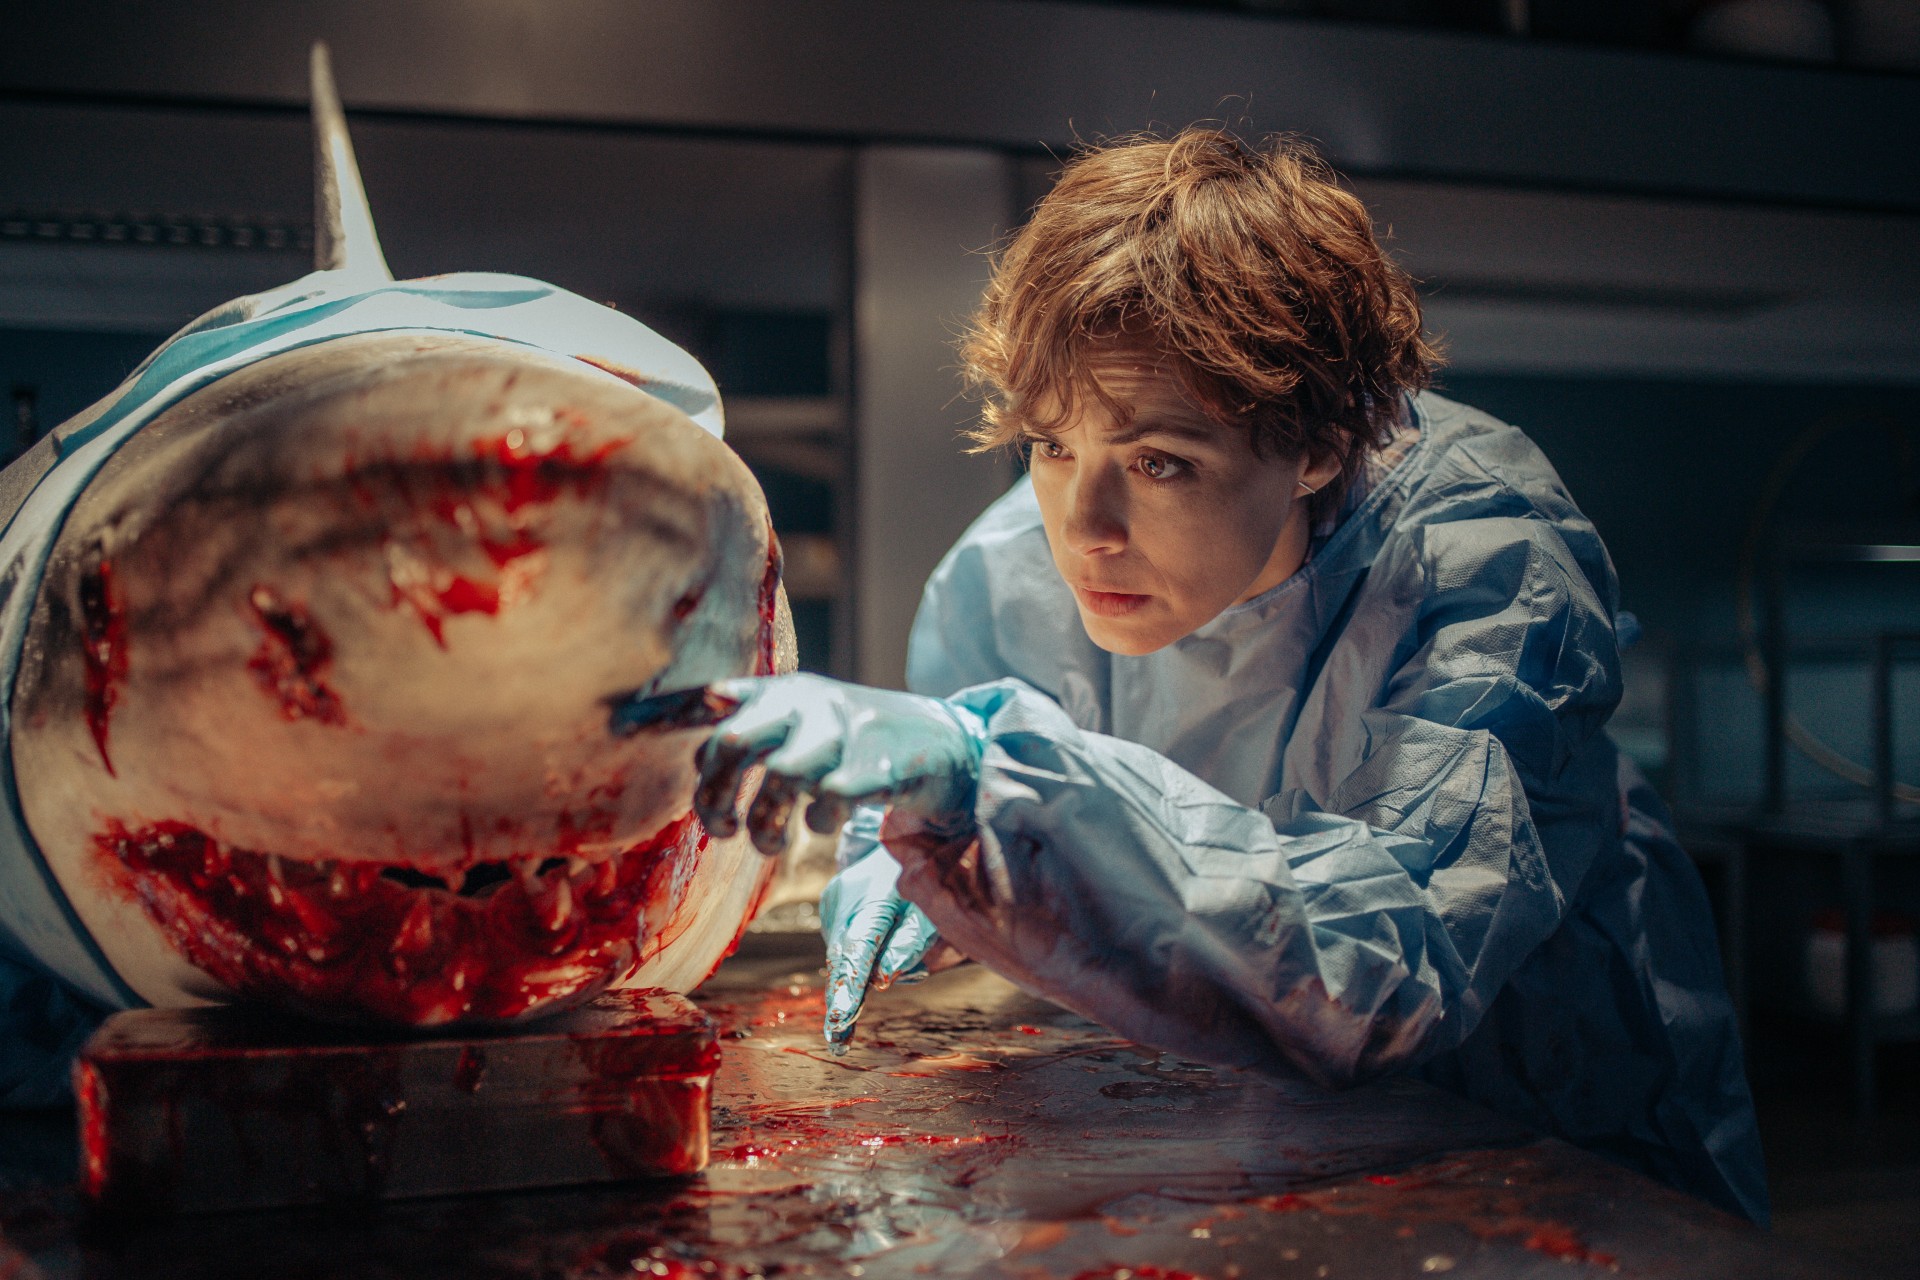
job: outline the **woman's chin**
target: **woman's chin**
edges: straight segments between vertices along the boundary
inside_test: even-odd
[[[1122,617],[1101,616],[1082,606],[1080,614],[1087,636],[1102,650],[1121,656],[1142,656],[1167,646],[1192,630],[1167,617],[1160,609],[1151,606]]]

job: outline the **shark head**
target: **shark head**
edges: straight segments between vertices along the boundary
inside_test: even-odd
[[[718,398],[698,364],[633,321],[535,281],[487,274],[395,283],[381,256],[323,54],[316,49],[317,272],[279,290],[222,307],[174,337],[106,401],[61,430],[61,455],[7,532],[9,546],[40,535],[37,588],[23,611],[10,714],[18,807],[52,882],[112,973],[139,998],[162,1004],[246,997],[330,1018],[421,1025],[504,1022],[577,1003],[613,985],[695,986],[736,940],[772,870],[744,839],[711,840],[690,812],[695,731],[612,732],[610,712],[635,694],[793,668],[793,646],[767,507],[754,479],[718,436]]]

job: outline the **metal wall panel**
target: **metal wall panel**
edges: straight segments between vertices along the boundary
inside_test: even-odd
[[[205,0],[157,5],[121,0],[65,0],[13,7],[0,48],[0,89],[303,105],[306,41],[330,39],[349,108],[1037,148],[1069,144],[1075,136],[1245,114],[1256,128],[1300,131],[1319,140],[1342,166],[1362,171],[1920,210],[1920,78],[1731,61],[1284,17],[1013,0],[434,0],[379,4],[350,0]]]
[[[402,278],[458,270],[495,270],[531,275],[647,315],[679,307],[834,312],[843,308],[849,216],[846,194],[851,148],[841,145],[657,134],[650,131],[546,128],[509,122],[386,117],[353,121],[354,139],[388,261]],[[266,224],[305,232],[312,211],[311,130],[301,114],[238,109],[0,101],[0,326],[168,332],[210,305],[295,278],[310,268],[310,250],[265,246],[256,229]],[[134,241],[142,222],[173,229],[190,222],[184,243]],[[210,246],[192,234],[203,226],[256,228],[244,248],[224,233]]]
[[[1005,460],[966,456],[958,433],[974,414],[958,393],[954,340],[988,278],[986,249],[1008,227],[1014,208],[1014,165],[996,152],[873,146],[857,160],[854,385],[857,459],[856,562],[858,584],[855,667],[862,682],[897,687],[903,682],[908,628],[926,578],[966,525],[1012,480]]]

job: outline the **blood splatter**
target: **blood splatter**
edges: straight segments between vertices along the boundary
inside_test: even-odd
[[[664,1017],[658,1010],[624,1036],[576,1035],[570,1037],[587,1086],[580,1099],[591,1141],[611,1174],[626,1177],[697,1172],[707,1163],[712,1078],[721,1061],[709,1018],[683,1002],[684,1013]],[[641,1000],[642,993],[621,993]]]
[[[769,522],[768,533],[768,559],[759,594],[760,633],[755,675],[773,675],[776,670],[778,640],[776,622],[779,589],[783,568],[782,550]]]
[[[98,1199],[107,1184],[111,1153],[111,1135],[108,1130],[104,1084],[97,1071],[84,1061],[75,1063],[74,1080],[75,1094],[80,1120],[80,1180],[82,1193]]]
[[[111,563],[103,558],[81,575],[78,587],[82,629],[82,647],[85,670],[85,716],[102,761],[109,774],[117,776],[108,752],[110,714],[119,697],[118,683],[125,678],[129,667],[128,629],[116,591]]]
[[[456,1063],[454,1077],[454,1085],[460,1092],[468,1094],[476,1093],[484,1081],[487,1063],[484,1049],[476,1045],[468,1045],[462,1049]]]
[[[562,438],[550,448],[540,448],[521,430],[516,429],[492,440],[476,440],[472,447],[474,455],[490,464],[478,491],[498,498],[510,516],[534,504],[550,504],[567,491],[583,497],[599,491],[608,480],[607,459],[624,446],[625,440],[608,440],[589,450],[576,453],[572,439]]]
[[[453,576],[445,586],[436,590],[435,597],[442,609],[449,614],[480,612],[490,615],[497,614],[502,599],[499,585],[479,583],[463,576]]]
[[[608,373],[638,388],[645,389],[653,380],[632,368],[605,358],[577,353],[575,359]]]
[[[401,510],[388,514],[390,529],[385,545],[392,606],[411,610],[442,648],[448,618],[466,614],[498,615],[538,570],[537,557],[546,547],[543,529],[549,509],[563,497],[587,499],[602,491],[610,478],[609,458],[629,442],[619,439],[581,448],[564,436],[547,445],[519,428],[495,437],[476,440],[464,456],[427,448],[405,463],[367,464],[356,469],[351,482],[365,504],[380,506],[379,491],[367,481],[376,473],[399,500]],[[471,571],[460,572],[443,562],[455,547],[479,551]],[[563,410],[556,417],[575,423]]]
[[[1529,1211],[1524,1188],[1535,1173],[1525,1153],[1495,1151],[1439,1161],[1394,1175],[1369,1174],[1350,1183],[1254,1198],[1248,1204],[1276,1214],[1311,1210],[1325,1215],[1365,1215],[1408,1225],[1434,1224],[1458,1226],[1482,1240],[1513,1242],[1561,1260],[1605,1268],[1618,1266],[1614,1255],[1590,1248],[1571,1227]]]
[[[779,991],[755,999],[752,1017],[741,1018],[745,1011],[735,1004],[709,1005],[709,1013],[739,1029],[777,1029],[795,1025],[815,1026],[824,1015],[824,992],[818,988],[793,984]]]
[[[755,1115],[744,1131],[746,1141],[713,1153],[716,1160],[754,1164],[800,1154],[843,1154],[853,1156],[902,1147],[944,1149],[1015,1146],[1022,1140],[1010,1133],[944,1134],[906,1130],[864,1131],[818,1114],[866,1098],[832,1103],[764,1109]]]
[[[544,543],[527,531],[517,530],[502,538],[480,538],[480,547],[496,567],[504,568],[513,562],[534,554],[544,549]]]
[[[955,1050],[947,1053],[934,1055],[917,1055],[911,1059],[912,1065],[936,1069],[934,1071],[888,1072],[887,1075],[914,1078],[936,1078],[936,1073],[951,1072],[995,1072],[1009,1070],[1006,1064],[998,1060],[982,1058],[963,1050]]]
[[[186,823],[160,822],[133,830],[111,820],[95,838],[96,849],[127,890],[186,958],[232,990],[320,1014],[370,1016],[409,1025],[437,1025],[460,1019],[509,1019],[587,998],[637,969],[649,934],[680,912],[686,886],[708,843],[705,833],[690,814],[613,858],[587,865],[549,850],[512,860],[515,873],[499,877],[473,897],[448,892],[437,877],[369,861],[318,863],[227,846]]]
[[[630,1275],[648,1280],[759,1280],[783,1274],[786,1270],[777,1264],[761,1265],[732,1258],[703,1256],[685,1242],[675,1242],[672,1246],[652,1245],[642,1254],[633,1246],[607,1246],[595,1269],[581,1274],[599,1274]]]
[[[249,594],[249,606],[255,622],[264,633],[260,647],[246,665],[264,690],[277,701],[284,717],[289,720],[311,719],[330,726],[346,724],[346,715],[341,700],[324,679],[332,660],[332,641],[301,605],[284,601],[271,587],[256,584]]]
[[[810,1059],[848,1072],[865,1073],[875,1069],[871,1067],[843,1060],[838,1057],[826,1056],[794,1045],[780,1046],[780,1052]]]
[[[1614,1256],[1589,1250],[1572,1231],[1565,1227],[1549,1223],[1541,1226],[1528,1235],[1523,1242],[1526,1247],[1563,1261],[1583,1262],[1605,1267],[1615,1265]]]

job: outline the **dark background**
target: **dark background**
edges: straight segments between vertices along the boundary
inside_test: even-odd
[[[1920,5],[1900,0],[1263,0],[1099,4],[1044,0],[551,0],[129,4],[17,3],[0,12],[0,395],[0,451],[47,430],[110,390],[162,337],[206,307],[306,271],[311,231],[305,68],[308,41],[329,40],[383,242],[398,276],[483,268],[535,275],[640,316],[705,359],[729,400],[729,438],[761,477],[784,542],[806,667],[892,683],[908,616],[931,561],[1010,473],[961,459],[953,432],[966,421],[949,347],[986,258],[1080,140],[1201,120],[1308,136],[1341,170],[1426,293],[1429,323],[1451,354],[1441,390],[1525,427],[1606,537],[1645,639],[1627,656],[1629,691],[1613,729],[1699,833],[1763,799],[1763,705],[1742,664],[1741,573],[1761,574],[1782,542],[1920,547]],[[1821,913],[1841,900],[1832,862],[1783,855],[1754,863],[1748,944],[1754,1068],[1783,1230],[1897,1275],[1920,1265],[1920,1094],[1913,1042],[1889,1035],[1870,1117],[1856,1115],[1837,1026],[1806,1016],[1806,953]],[[1785,577],[1791,711],[1843,756],[1870,758],[1867,642],[1879,632],[1920,632],[1920,559],[1796,568]],[[1865,814],[1865,790],[1793,752],[1785,802],[1799,812]],[[1893,680],[1896,775],[1920,785],[1920,653],[1908,652]],[[1911,937],[1920,902],[1911,859],[1882,866],[1875,889],[1890,933]],[[971,183],[992,188],[964,215],[951,195]],[[1725,866],[1705,872],[1724,910]],[[945,195],[913,186],[947,172]]]

